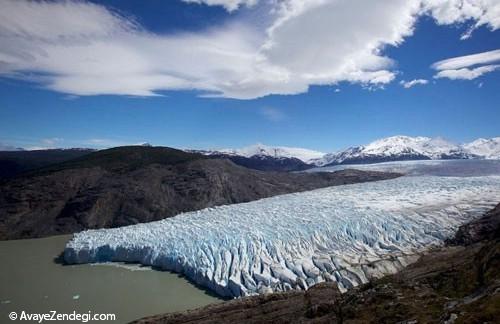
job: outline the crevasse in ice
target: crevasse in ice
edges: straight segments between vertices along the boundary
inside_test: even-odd
[[[160,221],[112,229],[90,230],[76,234],[66,247],[64,256],[67,263],[83,263],[117,261],[135,262],[181,273],[189,278],[221,295],[237,297],[265,292],[307,288],[316,283],[324,281],[336,281],[342,290],[364,283],[372,278],[395,272],[416,258],[417,253],[432,245],[441,244],[444,239],[452,235],[459,225],[483,213],[500,200],[500,176],[460,178],[454,177],[416,176],[383,181],[325,188],[301,193],[283,195],[252,202],[212,208],[186,213]]]

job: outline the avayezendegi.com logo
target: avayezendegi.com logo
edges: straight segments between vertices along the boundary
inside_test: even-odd
[[[72,321],[86,323],[92,321],[116,321],[116,314],[104,314],[94,313],[90,311],[86,313],[77,313],[75,310],[71,313],[59,313],[56,311],[51,311],[47,313],[29,313],[25,311],[19,312],[10,312],[8,316],[10,320],[15,321],[32,321],[36,322],[41,323],[45,321]]]

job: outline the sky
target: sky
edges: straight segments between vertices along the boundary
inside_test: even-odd
[[[500,136],[500,0],[366,0],[169,0],[48,1],[0,0],[0,148],[22,147],[28,149],[83,147],[102,148],[147,142],[155,145],[202,149],[239,148],[257,143],[305,148],[329,152],[395,135],[442,137],[458,143]]]

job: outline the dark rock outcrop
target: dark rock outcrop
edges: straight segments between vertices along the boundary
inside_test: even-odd
[[[498,223],[500,204],[495,209],[486,214],[483,218],[461,227],[457,234],[460,241],[470,245],[448,246],[431,251],[401,272],[352,289],[341,295],[334,283],[317,284],[305,292],[295,291],[250,297],[211,305],[195,310],[149,317],[135,322],[143,324],[150,323],[319,323],[491,323],[500,323],[500,227]]]
[[[98,151],[70,161],[36,170],[0,184],[0,239],[33,238],[97,228],[115,227],[163,219],[180,213],[219,205],[245,202],[276,195],[336,185],[393,178],[400,174],[348,170],[332,173],[286,173],[257,171],[238,166],[228,160],[207,158],[199,154],[194,154],[168,148],[134,146]]]
[[[468,245],[479,242],[485,240],[492,239],[495,237],[500,237],[500,203],[496,208],[492,210],[487,213],[482,217],[478,219],[461,226],[460,227],[455,236],[449,243],[453,244],[462,245]]]
[[[238,165],[243,166],[247,168],[264,171],[290,172],[297,171],[301,171],[313,168],[315,166],[304,162],[299,159],[295,158],[276,157],[261,155],[256,155],[251,157],[247,157],[236,155],[213,154],[208,157],[217,158],[221,158],[228,159]]]

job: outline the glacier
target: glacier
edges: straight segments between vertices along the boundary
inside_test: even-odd
[[[179,273],[223,296],[236,297],[294,289],[305,289],[322,281],[335,281],[342,291],[384,275],[394,273],[417,259],[420,253],[433,246],[441,245],[463,223],[481,215],[498,203],[500,195],[500,176],[454,177],[428,176],[404,176],[397,179],[324,188],[306,192],[283,195],[246,203],[209,208],[154,222],[110,229],[89,230],[75,234],[67,244],[64,253],[64,260],[70,264],[105,262],[133,262]]]
[[[443,176],[455,176],[462,177],[477,176],[500,175],[500,160],[474,160],[462,159],[460,160],[426,160],[404,161],[396,161],[366,164],[348,164],[314,168],[303,171],[306,172],[331,172],[348,169],[353,169],[367,171],[373,171],[401,173],[410,176],[420,176],[424,175]]]

